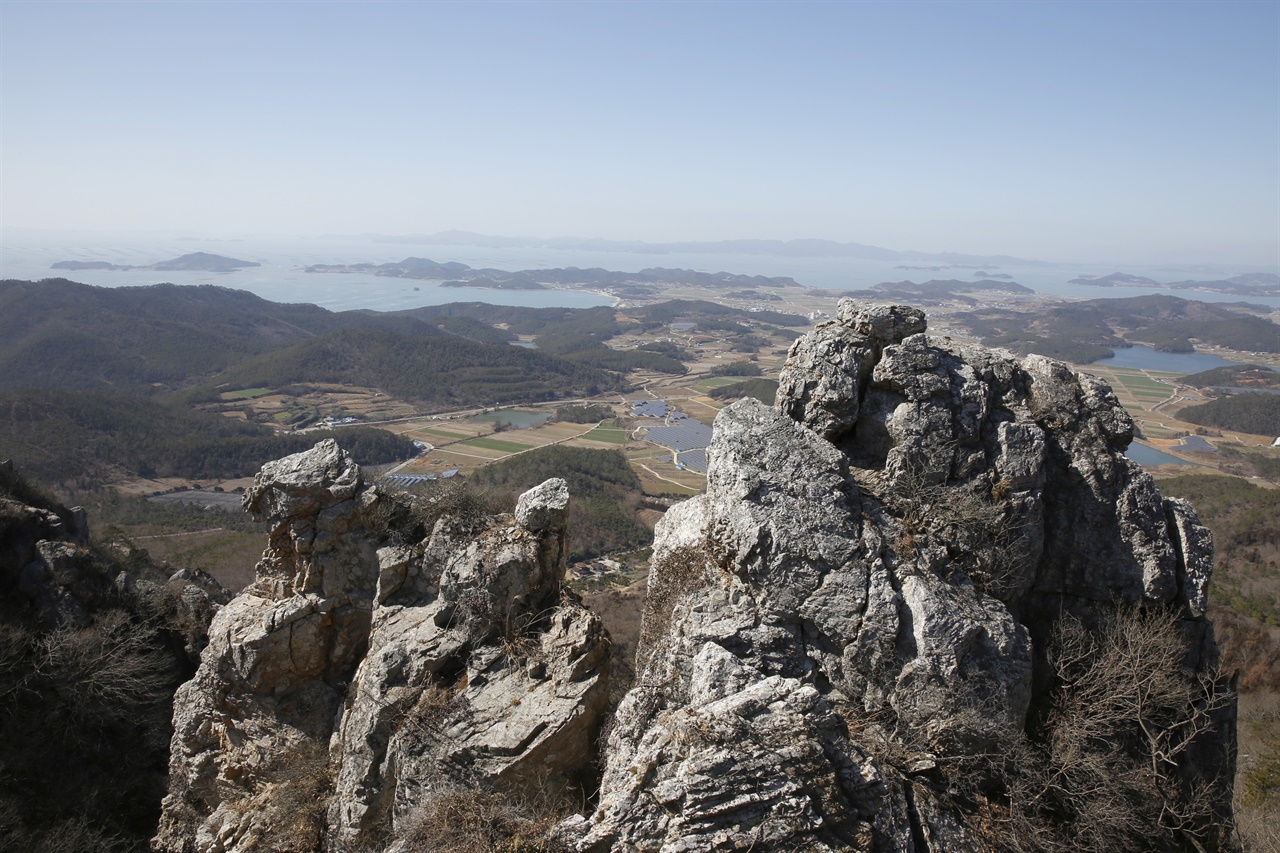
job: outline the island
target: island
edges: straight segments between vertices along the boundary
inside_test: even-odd
[[[197,252],[149,265],[121,265],[100,261],[59,261],[51,265],[51,269],[60,270],[126,270],[183,271],[229,272],[244,268],[261,266],[258,262],[246,261],[204,252]]]
[[[998,294],[1024,296],[1033,295],[1036,291],[1012,281],[998,281],[988,278],[975,281],[967,281],[955,279],[934,280],[918,283],[907,280],[896,282],[882,282],[866,289],[845,291],[834,295],[862,300],[883,301],[911,301],[919,305],[938,306],[947,303],[960,303],[974,305],[978,301],[965,294],[974,293]],[[830,291],[810,291],[810,295],[827,295]]]
[[[257,267],[261,265],[257,262],[247,261],[204,252],[196,252],[187,254],[171,260],[158,262],[146,268],[158,271],[176,271],[180,270],[191,271],[228,272],[242,268]]]
[[[649,268],[633,273],[593,268],[581,269],[576,267],[511,271],[487,268],[475,269],[458,262],[439,263],[429,259],[410,257],[401,261],[376,265],[370,263],[310,265],[304,268],[308,273],[366,274],[370,275],[441,281],[444,287],[472,287],[515,290],[541,290],[549,286],[573,289],[604,290],[618,296],[645,297],[656,295],[661,287],[694,286],[710,288],[784,288],[801,286],[791,277],[763,277],[720,272],[710,273],[685,269]]]
[[[86,270],[125,270],[134,269],[134,267],[123,265],[118,265],[102,261],[75,261],[73,260],[56,262],[51,265],[51,269],[60,270],[71,270],[75,271]]]
[[[1194,290],[1255,297],[1271,297],[1280,296],[1280,275],[1268,273],[1248,273],[1221,280],[1188,280],[1162,283],[1147,277],[1116,272],[1108,275],[1098,276],[1083,275],[1070,280],[1071,284],[1099,287],[1115,287],[1119,286],[1181,290]]]

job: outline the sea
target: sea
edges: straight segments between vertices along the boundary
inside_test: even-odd
[[[556,289],[525,291],[441,287],[441,283],[361,274],[307,273],[305,267],[316,264],[388,263],[412,257],[508,270],[579,267],[631,272],[656,267],[792,278],[807,288],[838,290],[863,289],[884,282],[950,279],[973,280],[975,272],[1002,274],[1042,295],[1074,300],[1139,296],[1162,292],[1208,302],[1252,302],[1277,311],[1280,300],[1157,288],[1116,287],[1102,288],[1070,283],[1072,278],[1120,271],[1161,281],[1224,278],[1246,272],[1278,272],[1274,269],[1167,266],[1130,266],[1032,263],[959,266],[930,261],[889,261],[839,257],[796,257],[771,255],[595,251],[554,248],[495,248],[486,246],[399,244],[352,237],[255,237],[214,239],[156,235],[54,234],[13,229],[0,232],[0,279],[38,280],[55,276],[101,287],[142,286],[165,282],[183,285],[209,284],[247,291],[274,302],[315,304],[333,311],[359,310],[394,311],[453,302],[474,301],[514,306],[584,308],[614,303],[608,294]],[[63,260],[104,261],[119,265],[143,266],[198,251],[258,262],[260,266],[225,273],[131,270],[52,271],[51,264]],[[1119,351],[1109,365],[1192,373],[1232,363],[1209,353],[1171,354],[1138,347]],[[1144,465],[1186,463],[1182,460],[1135,442],[1127,454]]]
[[[1164,292],[1208,302],[1248,301],[1280,310],[1280,299],[1135,287],[1101,288],[1069,283],[1072,278],[1120,271],[1163,281],[1222,278],[1245,272],[1276,272],[1251,268],[1168,266],[1129,266],[1037,263],[952,266],[941,262],[882,260],[836,257],[787,257],[770,255],[599,251],[552,248],[509,248],[376,242],[372,237],[253,237],[212,239],[162,235],[59,234],[8,228],[0,234],[0,278],[37,280],[54,276],[103,287],[148,285],[163,282],[185,285],[210,284],[246,290],[273,301],[316,304],[334,311],[359,309],[392,311],[451,302],[474,301],[529,307],[588,307],[613,303],[609,295],[567,290],[513,291],[478,288],[444,288],[437,282],[354,274],[306,273],[305,267],[315,264],[387,263],[413,257],[509,270],[573,267],[635,272],[648,267],[680,268],[711,272],[790,277],[805,287],[832,290],[863,289],[882,282],[946,279],[974,280],[974,272],[1000,273],[1040,294],[1073,299],[1116,298]],[[66,271],[49,269],[55,261],[74,260],[141,266],[199,251],[257,262],[262,265],[229,273],[90,270]]]

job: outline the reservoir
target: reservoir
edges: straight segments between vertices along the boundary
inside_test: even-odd
[[[1135,441],[1128,448],[1125,453],[1128,458],[1145,467],[1152,467],[1160,465],[1193,465],[1193,463]]]
[[[1136,345],[1129,348],[1115,350],[1116,356],[1094,362],[1099,366],[1128,368],[1172,372],[1182,376],[1216,368],[1240,363],[1227,360],[1215,355],[1200,353],[1174,353],[1160,352],[1146,346]]]
[[[491,423],[502,422],[507,423],[518,429],[526,429],[543,424],[552,417],[549,413],[514,409],[505,409],[480,415],[470,419],[474,422],[486,422]]]

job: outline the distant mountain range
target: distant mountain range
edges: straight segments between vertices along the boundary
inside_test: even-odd
[[[51,265],[51,269],[76,271],[83,270],[127,270],[184,271],[230,272],[238,269],[261,266],[257,263],[204,252],[194,252],[172,259],[149,265],[119,265],[101,261],[83,261],[73,260],[57,262]]]
[[[777,240],[759,240],[691,241],[660,243],[569,237],[548,238],[495,236],[455,230],[434,233],[374,237],[374,242],[385,243],[450,246],[476,246],[492,248],[540,248],[656,254],[684,253],[766,255],[786,257],[849,257],[883,261],[928,261],[955,264],[1054,266],[1045,262],[1000,255],[989,256],[949,252],[935,253],[895,250],[851,242],[847,243],[821,239]]]

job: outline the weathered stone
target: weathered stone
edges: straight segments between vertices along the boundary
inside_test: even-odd
[[[1134,426],[1106,385],[1047,358],[1025,358],[929,338],[919,311],[843,302],[837,316],[794,344],[781,375],[776,412],[748,399],[724,408],[715,421],[706,493],[672,508],[658,525],[637,663],[637,685],[622,702],[610,739],[599,807],[588,821],[565,821],[560,830],[583,851],[985,850],[986,841],[970,825],[971,810],[943,780],[957,760],[998,753],[1022,737],[1035,701],[1045,702],[1044,644],[1061,613],[1095,621],[1116,605],[1183,608],[1182,631],[1194,639],[1189,663],[1204,672],[1216,653],[1202,620],[1212,551],[1209,537],[1185,502],[1162,500],[1150,477],[1123,456]],[[1199,779],[1230,783],[1229,748],[1197,752]],[[1228,719],[1214,738],[1230,737]]]
[[[837,440],[851,429],[857,421],[860,403],[873,368],[885,346],[897,343],[907,336],[923,332],[926,327],[923,312],[903,306],[858,306],[851,300],[841,300],[836,321],[821,324],[809,335],[796,341],[780,374],[776,403],[780,411],[831,440]]]
[[[583,851],[638,850],[690,853],[707,850],[780,849],[826,851],[867,849],[874,832],[870,820],[882,781],[870,760],[847,741],[844,723],[813,686],[791,678],[768,676],[714,643],[706,643],[691,662],[687,698],[676,707],[654,713],[647,707],[662,701],[651,686],[633,689],[619,710],[617,734],[610,741],[611,760],[602,785],[607,794],[593,824],[577,843]],[[627,764],[612,761],[613,750],[634,741]]]
[[[1210,530],[1201,524],[1193,506],[1183,498],[1165,499],[1164,504],[1174,536],[1173,543],[1178,555],[1178,596],[1186,603],[1189,614],[1196,618],[1203,617],[1207,610],[1207,592],[1213,565],[1213,544]]]
[[[384,502],[393,500],[364,483],[359,468],[331,440],[312,450],[266,465],[245,497],[245,507],[270,525],[270,541],[253,584],[216,614],[198,673],[175,698],[170,784],[155,849],[217,853],[323,845],[330,851],[364,849],[408,825],[430,797],[454,788],[571,784],[590,766],[594,740],[608,695],[608,640],[598,619],[561,591],[568,495],[563,480],[551,480],[520,497],[519,521],[509,516],[481,519],[441,518],[422,543],[386,542]],[[310,842],[280,835],[305,825]],[[320,756],[301,767],[296,756]]]
[[[527,529],[536,532],[562,530],[567,522],[569,494],[566,482],[559,478],[553,478],[519,496],[515,512],[516,521]]]

